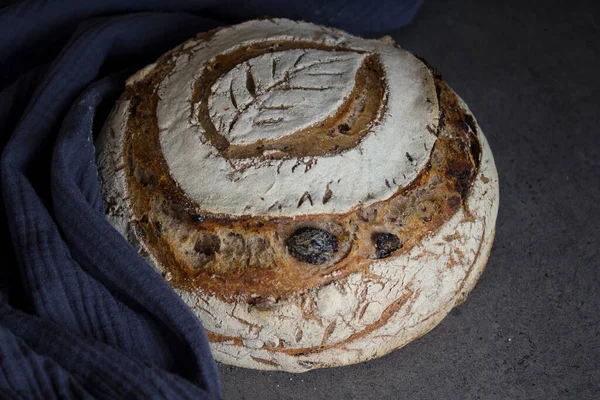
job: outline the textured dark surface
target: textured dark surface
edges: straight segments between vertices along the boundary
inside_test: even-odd
[[[286,242],[286,247],[292,256],[302,261],[315,265],[322,264],[330,260],[334,256],[338,246],[338,242],[336,236],[329,232],[320,229],[307,227],[297,230]]]
[[[600,58],[600,29],[594,3],[581,1],[473,1],[428,0],[412,25],[392,34],[400,45],[428,59],[471,107],[492,146],[500,176],[501,199],[495,244],[486,271],[465,304],[457,308],[432,332],[388,356],[359,365],[299,374],[261,372],[219,365],[225,399],[600,399],[600,221],[600,135],[598,127],[600,84],[598,73]]]
[[[375,245],[377,258],[385,258],[389,256],[400,247],[400,243],[399,239],[396,235],[389,233],[378,233],[373,235],[372,239]]]

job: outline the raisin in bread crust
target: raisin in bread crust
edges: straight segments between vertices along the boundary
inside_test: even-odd
[[[202,34],[173,50],[132,77],[97,141],[99,171],[109,219],[153,264],[202,321],[207,330],[216,360],[244,367],[298,372],[365,361],[398,348],[430,330],[458,303],[463,301],[483,271],[492,243],[498,204],[498,181],[493,159],[484,135],[466,106],[431,68],[388,40],[362,40],[337,30],[284,20],[259,20]],[[307,87],[317,92],[338,91],[333,95],[310,97],[324,112],[306,120],[311,104],[288,118],[292,105],[301,102]],[[319,254],[304,245],[314,239],[322,244]],[[316,76],[324,77],[319,87],[303,86]],[[197,62],[202,68],[188,68],[203,51],[209,52]],[[291,97],[290,103],[277,105],[278,96]]]

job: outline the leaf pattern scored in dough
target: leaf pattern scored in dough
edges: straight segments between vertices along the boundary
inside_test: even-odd
[[[219,79],[212,87],[209,102],[210,117],[218,131],[233,144],[247,144],[261,140],[274,139],[288,135],[317,123],[334,114],[354,88],[356,74],[367,54],[348,51],[340,52],[306,49],[301,49],[264,54],[239,64]]]

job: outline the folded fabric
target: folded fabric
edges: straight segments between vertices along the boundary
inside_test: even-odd
[[[0,274],[0,391],[6,398],[195,398],[221,398],[218,375],[202,325],[163,280],[105,220],[95,161],[93,140],[129,75],[170,48],[197,33],[224,24],[264,15],[294,18],[340,27],[356,33],[379,33],[409,23],[423,0],[341,1],[321,2],[310,0],[299,3],[270,0],[222,1],[95,0],[91,1],[26,1],[0,10],[0,125],[2,209],[0,215],[2,263]]]

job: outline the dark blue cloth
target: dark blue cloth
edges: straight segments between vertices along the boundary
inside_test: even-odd
[[[356,33],[382,32],[409,23],[423,0],[335,1],[276,2],[271,0],[211,1],[94,0],[90,1],[30,1],[8,6],[0,11],[0,109],[1,183],[0,348],[0,393],[7,398],[185,398],[204,399],[220,397],[219,379],[202,326],[164,281],[105,220],[94,158],[93,137],[124,87],[125,78],[170,48],[200,31],[258,16],[267,15],[301,19],[340,27]]]

